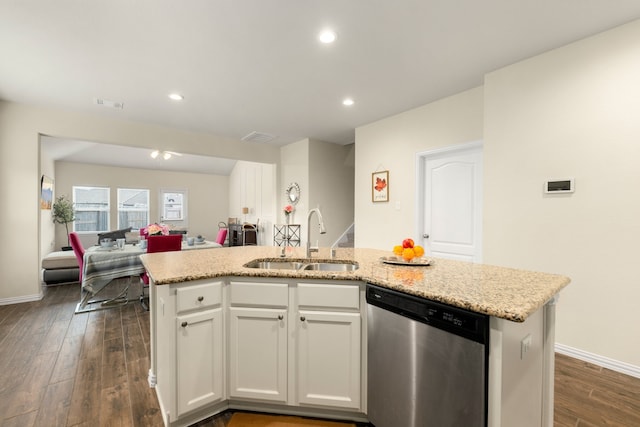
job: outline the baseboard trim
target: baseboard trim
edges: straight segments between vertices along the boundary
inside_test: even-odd
[[[581,360],[621,373],[638,378],[640,378],[640,367],[626,363],[588,352],[561,344],[557,343],[555,345],[555,352]]]
[[[38,294],[28,295],[17,297],[13,297],[0,299],[0,305],[8,305],[22,303],[27,302],[38,301],[42,299],[44,295],[42,291]]]

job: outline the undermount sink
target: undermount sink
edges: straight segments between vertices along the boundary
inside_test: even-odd
[[[271,269],[278,269],[297,270],[301,268],[304,264],[300,262],[286,260],[280,261],[272,261],[255,260],[243,265],[248,268]]]
[[[359,268],[358,262],[342,262],[338,261],[334,262],[316,261],[307,261],[277,260],[269,259],[271,260],[257,259],[244,264],[244,267],[251,268],[275,270],[295,270],[318,271],[335,271],[339,272],[344,271],[353,271]]]
[[[328,271],[353,271],[359,268],[359,265],[356,263],[338,263],[320,262],[315,263],[311,263],[304,266],[303,270]]]

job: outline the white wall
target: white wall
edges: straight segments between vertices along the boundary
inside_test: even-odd
[[[212,241],[216,238],[218,221],[227,221],[229,184],[229,177],[219,175],[136,169],[65,162],[56,162],[56,194],[65,194],[71,199],[73,185],[107,187],[111,188],[110,195],[111,212],[110,219],[110,229],[117,229],[117,188],[136,188],[150,190],[150,213],[149,222],[159,222],[161,214],[159,207],[160,190],[187,190],[188,234],[192,236],[201,235]],[[56,248],[67,244],[65,227],[59,224],[56,228]],[[91,233],[91,244],[97,244],[96,233]],[[169,220],[164,222],[170,224]]]
[[[309,140],[306,139],[281,147],[281,164],[280,177],[278,187],[278,197],[279,203],[277,207],[277,223],[283,224],[285,221],[283,207],[291,203],[286,199],[285,189],[292,183],[298,183],[300,188],[300,199],[295,208],[291,222],[293,224],[304,224],[303,236],[306,236],[306,221],[309,205],[310,190],[309,177]]]
[[[640,118],[640,20],[636,22],[513,65],[489,74],[485,80],[485,262],[564,274],[572,278],[572,283],[561,293],[557,314],[557,342],[592,353],[640,366],[640,324],[637,317],[640,288],[638,265],[640,234],[640,199],[637,187],[640,183]],[[575,177],[576,191],[570,195],[544,195],[542,189],[545,179]]]
[[[315,246],[317,241],[320,247],[330,247],[354,221],[354,212],[355,144],[344,146],[311,140],[309,147],[309,177],[310,191],[309,208],[312,209],[319,206],[322,214],[327,234],[320,235],[316,226],[316,217],[312,218],[312,228],[311,243]],[[303,221],[304,227],[306,231],[306,221]]]
[[[476,88],[456,95],[361,127],[356,129],[355,200],[356,246],[383,249],[390,251],[406,237],[416,238],[415,216],[416,180],[416,153],[440,147],[470,142],[482,139],[483,104],[483,88]],[[372,202],[371,188],[372,174],[381,170],[389,170],[389,202]]]
[[[319,206],[325,223],[326,235],[319,234],[316,215],[312,218],[310,238],[312,246],[328,247],[335,242],[353,221],[354,159],[352,145],[342,146],[315,140],[305,139],[281,148],[280,201],[278,208],[278,223],[284,223],[283,207],[290,202],[286,199],[285,190],[293,181],[300,185],[300,201],[295,207],[291,224],[301,224],[301,246],[306,246],[308,211]]]
[[[277,215],[277,186],[276,182],[277,172],[277,165],[242,161],[238,161],[229,177],[229,216],[238,218],[241,222],[258,223],[259,232],[258,245],[272,245],[273,239],[273,225]],[[249,213],[245,215],[241,213],[243,207],[249,208]]]
[[[0,199],[7,202],[0,204],[0,228],[5,241],[0,246],[0,299],[5,303],[19,302],[38,298],[41,294],[39,276],[39,256],[40,242],[39,238],[40,216],[39,201],[40,181],[38,132],[28,125],[29,118],[22,115],[20,110],[0,101]]]
[[[121,120],[117,119],[117,113],[110,116],[97,116],[60,110],[54,110],[0,101],[0,200],[7,201],[0,206],[0,230],[5,237],[0,249],[0,305],[40,298],[41,294],[39,274],[40,266],[40,235],[47,236],[47,232],[40,233],[40,228],[49,225],[53,230],[53,223],[41,219],[39,205],[40,180],[41,172],[39,162],[39,134],[107,143],[175,151],[192,154],[212,155],[218,157],[277,164],[279,160],[279,148],[263,144],[252,144],[213,135],[182,131],[161,126]]]
[[[480,139],[484,140],[484,235],[483,256],[486,263],[564,274],[573,280],[561,293],[557,313],[556,342],[616,361],[640,367],[640,323],[637,319],[640,283],[637,269],[640,237],[640,199],[637,188],[640,181],[640,119],[640,20],[627,25],[493,72],[486,76],[484,88],[477,88],[357,129],[356,134],[356,246],[386,249],[403,237],[414,234],[415,153],[437,147]],[[371,173],[381,168],[390,170],[390,203],[372,203],[369,185]],[[575,177],[575,194],[546,196],[542,192],[544,179]]]

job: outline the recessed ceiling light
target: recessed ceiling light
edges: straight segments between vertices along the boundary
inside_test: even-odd
[[[167,96],[172,100],[177,101],[181,101],[185,98],[180,94],[176,93],[172,93]]]
[[[352,106],[354,104],[354,100],[350,98],[346,98],[341,102],[346,106]]]
[[[330,30],[326,29],[328,30],[323,30],[319,35],[318,37],[320,41],[321,42],[326,44],[333,43],[337,38],[337,34],[332,30]]]

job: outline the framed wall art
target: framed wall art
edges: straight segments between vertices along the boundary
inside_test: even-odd
[[[372,173],[372,202],[389,202],[389,171],[379,171]]]
[[[53,179],[42,174],[41,181],[40,209],[45,210],[52,210],[53,192]]]

